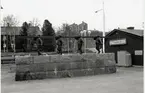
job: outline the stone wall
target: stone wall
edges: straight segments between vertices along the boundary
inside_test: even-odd
[[[17,81],[22,80],[35,79],[54,78],[71,77],[80,76],[84,76],[100,74],[115,73],[116,71],[116,64],[114,56],[115,55],[111,53],[101,54],[92,53],[88,53],[86,54],[81,54],[83,55],[78,54],[62,55],[58,55],[40,56],[27,56],[19,57],[15,58],[16,66],[16,71],[15,80]]]

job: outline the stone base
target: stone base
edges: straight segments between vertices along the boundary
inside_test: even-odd
[[[41,56],[17,57],[16,60],[16,75],[15,80],[17,81],[21,80],[25,80],[51,78],[60,78],[69,77],[84,76],[102,74],[115,73],[116,71],[116,63],[114,58],[114,54],[99,54],[92,53],[88,54],[84,54],[82,55],[77,54],[67,55],[53,55],[45,56]]]

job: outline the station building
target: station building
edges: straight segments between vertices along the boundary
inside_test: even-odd
[[[130,53],[131,57],[131,64],[134,65],[138,65],[143,66],[144,62],[143,64],[143,50],[144,52],[143,47],[143,30],[135,29],[133,28],[135,27],[129,27],[126,29],[115,29],[106,35],[105,42],[105,51],[106,53],[110,52],[108,53],[112,52],[115,53],[115,59],[118,64],[118,52],[121,51],[128,51],[126,52]]]

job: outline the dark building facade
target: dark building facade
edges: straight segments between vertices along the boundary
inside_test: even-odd
[[[78,24],[72,23],[74,24],[69,25],[70,29],[75,32],[79,34],[81,32],[79,31],[88,30],[88,24],[83,21],[81,22],[83,23]]]
[[[118,64],[117,59],[117,52],[120,51],[126,51],[130,53],[131,55],[132,65],[143,65],[143,30],[137,30],[133,28],[129,28],[127,29],[115,29],[106,35],[105,42],[105,51],[106,53],[110,52],[114,52],[115,54],[115,59]]]
[[[79,32],[84,30],[88,30],[88,24],[83,21],[81,22],[83,23],[79,24]]]
[[[16,37],[20,35],[21,27],[1,27],[1,50],[3,53],[4,49],[4,44],[5,46],[6,52],[13,52],[14,50],[11,45],[14,44],[15,46],[15,50],[17,51],[21,51],[22,47],[20,46],[20,42],[21,42],[20,38],[18,38]],[[39,27],[36,26],[36,27],[33,26],[29,28],[28,31],[28,36],[33,36],[42,35],[41,31],[40,31]],[[27,39],[27,40],[29,44],[32,40],[31,39]],[[28,43],[27,48],[29,48],[30,47]]]

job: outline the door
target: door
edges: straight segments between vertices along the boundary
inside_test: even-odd
[[[135,50],[133,60],[133,65],[136,65],[143,66],[143,54],[142,50]]]

